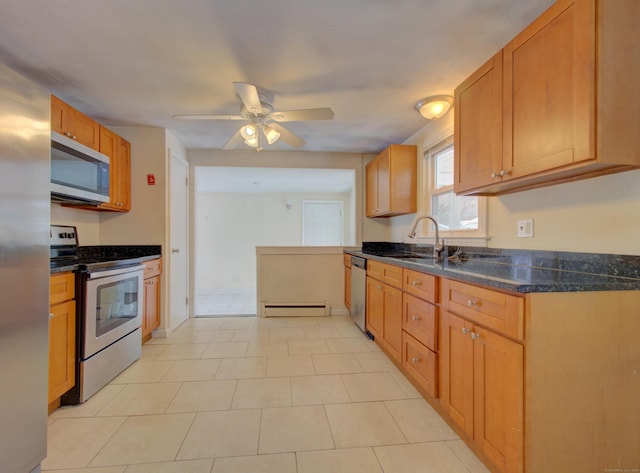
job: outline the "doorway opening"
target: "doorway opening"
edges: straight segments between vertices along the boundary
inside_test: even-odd
[[[194,208],[195,316],[202,317],[257,315],[256,288],[257,284],[256,247],[269,246],[282,246],[297,247],[306,245],[321,246],[329,243],[338,246],[355,244],[355,169],[267,168],[196,166],[194,170],[195,181]],[[336,236],[336,217],[340,216],[341,228],[340,235]],[[324,226],[332,226],[331,232],[323,230]],[[342,205],[336,212],[336,202]]]

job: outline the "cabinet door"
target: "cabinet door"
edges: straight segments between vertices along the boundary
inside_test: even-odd
[[[474,385],[473,389],[474,441],[502,473],[522,472],[523,454],[523,346],[487,330],[474,325],[473,332],[476,338],[473,344]]]
[[[391,161],[390,149],[387,148],[379,154],[376,159],[377,163],[377,214],[385,214],[391,212],[392,208],[391,197]]]
[[[69,124],[68,128],[74,140],[98,151],[100,142],[100,127],[97,122],[73,108],[69,108]]]
[[[351,267],[345,267],[344,293],[344,303],[346,308],[350,311],[351,305]]]
[[[366,166],[366,217],[374,217],[378,211],[378,183],[377,162],[375,159]]]
[[[439,358],[440,364],[440,378],[439,382],[440,396],[440,401],[452,420],[472,438],[474,433],[473,412],[474,405],[473,400],[473,341],[469,335],[473,329],[473,325],[465,320],[447,312],[442,312],[441,317],[441,330]]]
[[[75,336],[76,330],[75,301],[71,300],[50,307],[49,330],[49,362],[48,403],[53,402],[75,385]]]
[[[402,342],[402,291],[388,285],[384,285],[383,292],[383,336],[384,344],[388,352],[397,362],[401,362]]]
[[[75,140],[84,145],[96,150],[100,150],[100,126],[96,121],[83,114],[55,96],[51,95],[51,129],[70,138]]]
[[[501,180],[503,146],[502,87],[503,62],[502,51],[500,51],[466,80],[455,89],[454,144],[454,191],[457,193],[480,187]]]
[[[366,298],[366,328],[376,339],[382,339],[383,327],[384,288],[383,284],[374,279],[367,277]]]
[[[154,329],[160,326],[160,293],[159,288],[160,276],[155,276],[144,280],[144,308],[142,334],[143,342],[149,339]]]
[[[66,111],[68,110],[68,106],[58,98],[55,96],[51,95],[50,99],[51,103],[51,130],[64,135],[65,133],[64,127]]]
[[[110,130],[104,127],[100,127],[100,151],[110,157],[110,201],[99,206],[102,209],[121,211],[125,211],[130,210],[130,160],[128,142]]]
[[[526,176],[581,161],[595,158],[594,140],[595,136],[595,0],[560,0],[504,47],[504,167],[510,174],[504,179]]]
[[[117,160],[116,179],[117,199],[116,203],[120,211],[129,211],[131,207],[131,176],[130,143],[118,135],[116,152]]]

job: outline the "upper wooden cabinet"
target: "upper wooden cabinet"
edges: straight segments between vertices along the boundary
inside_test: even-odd
[[[386,217],[416,212],[417,166],[417,147],[413,145],[403,145],[393,144],[383,151],[372,161],[366,167],[366,217]]]
[[[105,127],[100,126],[100,152],[110,157],[110,201],[102,204],[97,207],[102,210],[130,211],[130,146],[129,142]]]
[[[502,161],[502,78],[503,59],[502,50],[455,89],[454,142],[454,191],[458,193],[479,188],[500,180],[499,171],[503,168]]]
[[[59,99],[51,94],[51,129],[59,133],[77,141],[82,144],[99,151],[100,145],[100,125],[95,121]]]
[[[640,56],[640,46],[636,30],[640,15],[636,0],[559,0],[510,42],[491,60],[456,88],[455,149],[455,193],[492,195],[627,170],[640,166],[640,135],[632,130],[640,129],[640,95],[636,92],[640,78],[640,62],[632,59]]]
[[[110,158],[110,201],[97,206],[68,204],[63,205],[92,210],[107,211],[129,211],[131,207],[131,173],[130,142],[76,110],[52,94],[51,99],[51,129],[63,134],[97,150]]]

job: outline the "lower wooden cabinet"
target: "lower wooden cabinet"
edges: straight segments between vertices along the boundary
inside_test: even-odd
[[[400,363],[402,347],[402,291],[396,288],[367,276],[366,329],[374,336],[375,340],[396,362]]]
[[[418,274],[405,268],[375,261],[367,270],[367,327],[388,356],[398,364],[403,372],[493,473],[535,473],[540,472],[593,473],[640,464],[640,409],[636,409],[640,395],[640,384],[637,380],[640,291],[600,291],[516,293],[433,275]],[[402,300],[401,363],[396,359],[391,348],[396,330],[392,319],[385,319],[393,310],[395,297],[390,290],[403,287]],[[397,286],[399,273],[404,284]]]
[[[439,355],[440,379],[439,393],[441,404],[451,420],[461,428],[501,473],[522,472],[524,427],[523,416],[523,346],[503,336],[476,325],[444,310],[441,314],[440,347]]]
[[[143,343],[150,339],[153,331],[160,326],[160,321],[161,293],[160,289],[162,266],[161,258],[145,262],[144,283],[144,301],[142,327],[142,339]]]
[[[50,281],[49,345],[48,390],[48,402],[51,410],[59,406],[59,397],[73,387],[75,383],[75,355],[76,329],[75,292],[75,279],[73,273],[61,273],[52,275]]]
[[[438,308],[432,303],[404,292],[403,296],[402,331],[402,367],[407,375],[424,391],[434,398],[438,398],[437,362],[438,356],[436,352],[437,344],[437,330]],[[434,300],[432,291],[429,300]],[[412,284],[411,289],[416,287]]]
[[[351,254],[345,254],[343,258],[344,265],[345,269],[344,290],[344,302],[345,306],[349,311],[351,308]]]
[[[415,338],[406,332],[402,332],[402,338],[403,342],[402,351],[402,366],[408,375],[430,395],[434,398],[438,396],[437,389],[437,354],[428,348]]]

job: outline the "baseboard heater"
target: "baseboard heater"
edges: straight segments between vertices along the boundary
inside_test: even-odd
[[[261,312],[261,316],[266,317],[293,316],[326,316],[330,315],[330,306],[327,302],[301,303],[263,303],[260,304]]]

